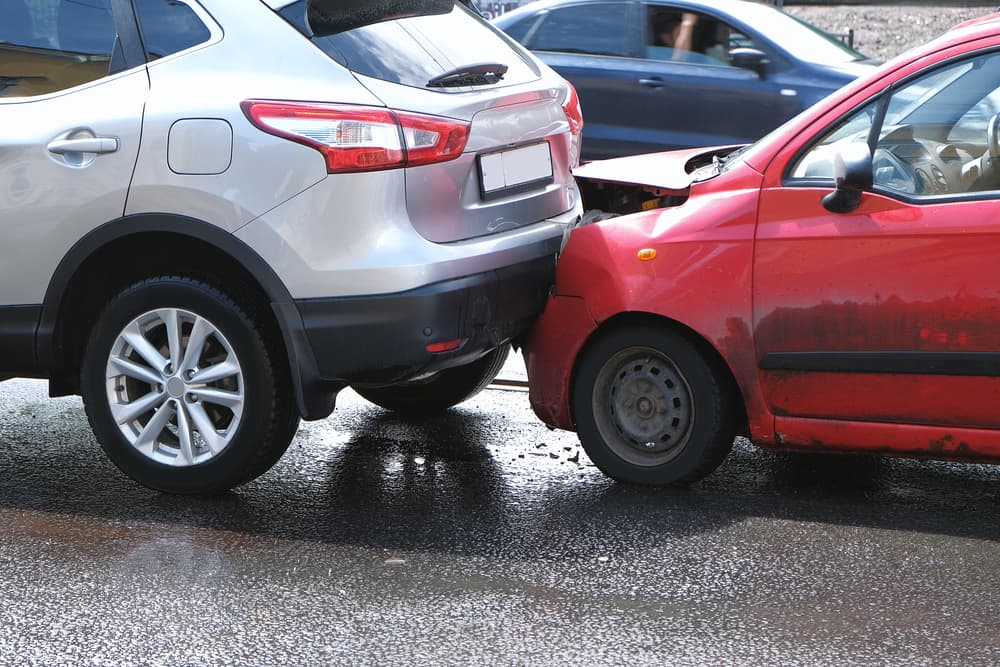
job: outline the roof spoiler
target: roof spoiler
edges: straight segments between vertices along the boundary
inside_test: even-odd
[[[313,36],[327,36],[382,22],[403,18],[444,14],[449,13],[454,8],[455,0],[307,0],[307,23]]]

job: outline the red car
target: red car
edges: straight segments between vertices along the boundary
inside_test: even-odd
[[[525,346],[532,407],[545,424],[577,431],[586,451],[598,468],[617,480],[649,484],[689,482],[707,475],[722,462],[738,433],[767,448],[810,451],[854,451],[977,461],[1000,460],[1000,14],[961,25],[925,47],[905,54],[844,88],[748,147],[686,150],[591,163],[576,171],[591,222],[575,229],[559,261],[556,288]]]

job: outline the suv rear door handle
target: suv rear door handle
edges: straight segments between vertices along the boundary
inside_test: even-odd
[[[646,87],[657,88],[663,88],[665,84],[664,80],[660,77],[653,77],[649,78],[642,78],[638,80],[639,84]]]
[[[88,153],[92,154],[111,153],[118,150],[118,139],[111,137],[89,137],[85,138],[67,139],[54,140],[47,145],[47,149],[52,153],[62,155],[73,153]]]

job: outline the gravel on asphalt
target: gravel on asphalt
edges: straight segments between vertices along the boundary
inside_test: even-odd
[[[785,11],[803,19],[834,35],[845,35],[853,28],[855,48],[865,55],[882,60],[887,60],[909,49],[920,45],[940,35],[961,22],[991,13],[1000,4],[1000,0],[991,4],[963,7],[944,7],[928,5],[842,5],[820,6],[786,6]]]

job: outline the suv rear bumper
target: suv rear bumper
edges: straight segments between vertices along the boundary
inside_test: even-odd
[[[301,316],[304,332],[316,360],[317,369],[323,382],[350,383],[393,383],[423,374],[469,363],[490,350],[523,334],[543,308],[555,276],[555,252],[547,256],[515,265],[446,281],[399,293],[367,296],[296,300],[295,304]],[[433,354],[427,351],[427,344],[462,340],[458,349]]]

